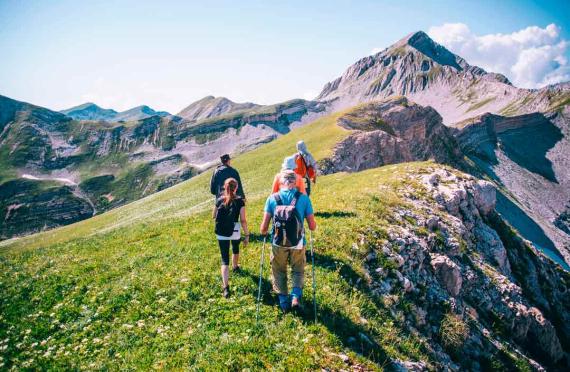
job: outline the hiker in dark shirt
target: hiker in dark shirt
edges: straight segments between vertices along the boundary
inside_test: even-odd
[[[214,172],[211,179],[210,186],[210,190],[213,195],[218,199],[222,194],[225,181],[230,178],[234,178],[238,183],[237,195],[245,200],[245,195],[244,191],[238,171],[235,168],[231,167],[231,157],[227,154],[225,154],[220,157],[222,164],[217,167]]]

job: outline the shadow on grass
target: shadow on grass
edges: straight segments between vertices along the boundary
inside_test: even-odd
[[[344,218],[357,217],[356,213],[352,212],[349,212],[337,210],[335,211],[330,211],[332,212],[327,211],[321,212],[316,212],[315,215],[316,217],[325,218]]]
[[[375,341],[378,335],[372,335],[373,331],[360,324],[353,321],[343,313],[328,306],[317,303],[317,313],[318,323],[325,326],[330,332],[338,337],[344,347],[363,356],[372,362],[384,368],[390,368],[391,361],[383,347]],[[371,294],[362,277],[349,265],[342,261],[323,254],[315,253],[315,265],[329,271],[337,271],[342,279],[371,299],[378,308],[383,307],[377,300],[373,299]],[[261,283],[262,289],[261,301],[265,305],[278,306],[277,296],[272,291],[272,286],[269,279],[270,271],[267,254]],[[306,272],[309,278],[305,286],[305,300],[303,313],[298,316],[306,324],[313,324],[315,317],[313,309],[310,265],[307,265]],[[257,286],[259,282],[259,271],[255,272],[244,270],[244,274],[249,276]],[[307,263],[311,264],[311,256],[308,250]],[[257,300],[257,289],[254,294]],[[318,290],[318,277],[317,279],[317,292]]]

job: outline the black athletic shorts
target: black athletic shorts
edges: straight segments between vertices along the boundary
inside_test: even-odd
[[[229,265],[229,251],[230,243],[231,241],[233,255],[234,254],[239,254],[239,250],[240,240],[218,240],[221,255],[222,259],[222,265]]]

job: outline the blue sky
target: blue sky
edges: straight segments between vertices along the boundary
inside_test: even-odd
[[[501,58],[491,53],[480,58],[477,53],[483,35],[512,34],[533,25],[545,30],[550,23],[556,25],[556,33],[542,50],[548,50],[544,57],[533,58],[551,58],[532,71],[538,75],[524,84],[530,85],[566,76],[567,66],[547,79],[542,71],[566,63],[570,57],[564,40],[570,40],[570,1],[432,1],[427,5],[420,1],[365,1],[290,1],[280,2],[258,1],[166,1],[156,2],[134,1],[22,1],[0,0],[0,94],[55,109],[62,109],[91,100],[104,107],[122,110],[140,104],[147,104],[156,109],[177,112],[190,103],[207,95],[224,96],[239,102],[273,103],[297,97],[311,98],[328,81],[340,75],[346,67],[376,48],[384,48],[412,31],[429,30],[449,23],[465,25],[460,35],[469,34],[469,45],[452,44],[455,50],[463,50],[482,65],[506,69],[507,76],[511,73],[506,64],[524,64],[512,74],[527,76],[527,59],[485,60]],[[440,42],[449,33],[439,28]]]

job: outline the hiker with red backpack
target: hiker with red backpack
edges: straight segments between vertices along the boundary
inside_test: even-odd
[[[294,171],[296,167],[295,157],[294,155],[285,158],[282,164],[281,171],[275,175],[272,187],[272,193],[278,193],[281,187],[280,177],[281,179],[281,172],[289,170]],[[301,176],[297,175],[296,178],[295,185],[298,191],[304,194],[307,194],[305,186],[305,181]]]
[[[244,233],[244,248],[249,242],[249,233],[246,215],[245,201],[239,194],[239,184],[237,180],[233,178],[229,178],[224,181],[221,196],[216,199],[216,203],[213,211],[213,217],[215,220],[215,233],[219,244],[222,261],[221,267],[221,271],[223,290],[223,297],[227,298],[230,296],[229,281],[229,249],[231,243],[232,249],[232,264],[234,273],[240,273],[239,258],[239,248],[241,236],[240,225]]]
[[[281,173],[279,178],[281,187],[279,191],[268,197],[265,206],[263,218],[260,228],[261,234],[265,236],[268,231],[270,221],[273,219],[272,239],[272,247],[270,260],[271,264],[273,288],[278,295],[281,310],[285,313],[290,310],[301,312],[301,306],[300,302],[304,285],[304,273],[306,261],[305,247],[306,243],[304,227],[304,220],[307,220],[309,229],[313,232],[316,228],[316,223],[311,202],[308,197],[297,189],[297,174],[291,170],[286,170]],[[287,271],[287,262],[290,262],[292,278],[292,292],[288,294]]]
[[[298,152],[294,155],[296,166],[294,169],[297,174],[306,182],[306,194],[310,197],[311,187],[311,181],[314,185],[316,182],[317,173],[316,175],[317,164],[313,156],[309,152],[306,145],[303,140],[297,141],[297,148]]]

